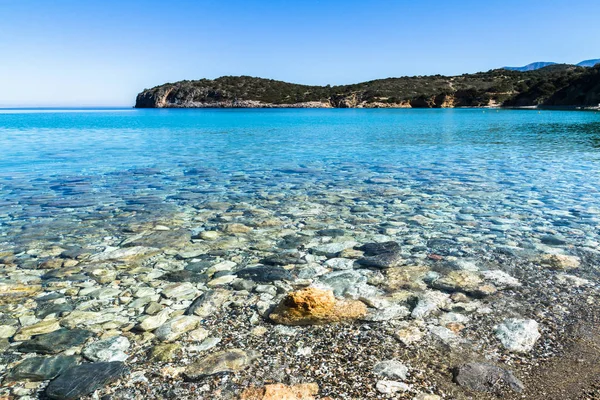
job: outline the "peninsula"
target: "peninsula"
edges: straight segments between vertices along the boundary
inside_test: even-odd
[[[600,102],[600,65],[586,67],[564,64],[555,64],[528,71],[516,71],[503,68],[478,73],[455,76],[445,76],[439,75],[389,78],[348,85],[330,86],[311,86],[246,76],[226,76],[215,79],[188,80],[165,84],[143,91],[137,95],[135,108],[437,108],[470,107],[560,107],[596,108]]]

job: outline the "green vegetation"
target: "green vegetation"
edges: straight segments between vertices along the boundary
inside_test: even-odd
[[[536,70],[523,72],[498,69],[485,72],[449,77],[438,75],[380,79],[356,84],[336,86],[309,86],[246,76],[235,77],[227,76],[212,80],[205,79],[164,84],[144,91],[137,96],[136,107],[192,107],[204,105],[231,106],[236,102],[250,100],[277,105],[311,102],[321,102],[336,107],[375,107],[398,106],[428,107],[471,106],[486,106],[492,104],[507,106],[553,105],[597,105],[600,76],[600,67],[589,68],[557,64]],[[576,94],[567,89],[575,84],[579,89],[589,92]],[[565,101],[578,101],[572,104],[566,104]],[[590,96],[589,90],[596,92]]]

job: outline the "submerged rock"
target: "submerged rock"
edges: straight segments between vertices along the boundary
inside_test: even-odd
[[[126,371],[125,365],[121,362],[102,362],[98,363],[91,363],[70,367],[63,372],[47,386],[45,393],[48,398],[60,400],[74,400],[92,393],[124,375]]]
[[[576,269],[580,267],[580,260],[578,257],[574,256],[558,254],[546,254],[541,256],[540,261],[541,264],[548,267],[552,269],[563,270],[569,270]]]
[[[103,361],[107,362],[116,361],[124,361],[129,357],[124,353],[130,348],[130,342],[126,337],[120,336],[115,336],[110,338],[92,343],[84,348],[83,354],[89,361]]]
[[[503,368],[498,367],[491,364],[474,362],[462,365],[456,368],[453,373],[454,374],[453,381],[459,385],[467,387],[473,390],[485,392],[499,393],[507,389],[521,393],[524,388],[523,384],[509,371]]]
[[[288,386],[278,383],[276,384],[270,384],[260,388],[247,388],[241,395],[240,400],[314,400],[319,391],[319,386],[315,383],[298,384],[296,385]]]
[[[285,325],[308,325],[323,324],[355,319],[367,314],[367,310],[366,306],[362,302],[349,300],[345,301],[336,300],[332,291],[313,288],[308,288],[298,291],[289,293],[268,317],[273,321]]]
[[[245,268],[237,272],[236,275],[241,278],[246,279],[252,280],[256,282],[271,282],[281,280],[291,280],[294,278],[290,272],[283,268],[275,266],[258,266],[256,267],[251,267]]]
[[[207,291],[193,301],[192,303],[186,311],[186,315],[195,315],[201,317],[207,317],[217,312],[230,295],[230,291],[222,289],[213,289]]]
[[[33,352],[43,354],[56,354],[73,347],[80,346],[91,337],[93,336],[93,333],[89,331],[81,329],[61,329],[50,333],[37,336],[21,344],[18,348],[19,352],[31,353]]]
[[[541,336],[538,330],[538,323],[531,319],[517,319],[511,318],[506,320],[495,328],[495,334],[496,336],[507,350],[515,352],[528,352],[533,349],[536,342]]]
[[[197,380],[207,376],[218,374],[235,372],[247,367],[255,357],[238,348],[214,353],[195,362],[187,366],[183,372],[186,378],[190,380]]]
[[[19,381],[23,380],[30,381],[41,381],[53,379],[66,369],[76,364],[79,359],[77,356],[55,356],[53,357],[38,357],[28,358],[9,371],[6,378],[9,381]]]

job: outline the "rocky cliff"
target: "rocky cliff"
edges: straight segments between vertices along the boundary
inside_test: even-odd
[[[223,77],[213,80],[182,81],[162,85],[140,92],[136,100],[136,108],[436,108],[459,107],[514,106],[567,106],[596,107],[600,101],[600,66],[591,68],[563,65],[553,65],[538,70],[521,72],[501,69],[478,73],[447,77],[440,75],[381,79],[357,84],[336,86],[309,86],[247,76]]]

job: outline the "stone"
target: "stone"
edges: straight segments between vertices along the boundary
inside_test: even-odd
[[[397,267],[401,265],[405,262],[400,252],[386,252],[384,253],[380,253],[372,256],[368,256],[361,258],[357,261],[362,266],[371,268],[382,269]]]
[[[363,251],[366,256],[373,256],[384,253],[394,252],[398,252],[401,250],[400,246],[397,242],[393,241],[387,241],[389,242],[375,243],[368,243],[361,246],[357,247],[357,249]]]
[[[580,267],[580,260],[578,257],[574,256],[558,254],[545,254],[541,256],[540,261],[541,264],[549,268],[559,270],[571,270],[576,269]]]
[[[366,315],[360,318],[360,320],[365,321],[378,322],[387,321],[395,319],[401,319],[411,314],[408,308],[402,305],[392,303],[380,308],[370,309]],[[362,300],[366,302],[366,299]]]
[[[367,311],[366,307],[362,302],[349,300],[345,301],[336,300],[332,291],[313,288],[308,288],[289,293],[270,314],[269,318],[276,323],[287,325],[309,325],[324,324],[355,319],[365,315]]]
[[[155,345],[151,350],[149,355],[151,360],[162,362],[167,362],[173,360],[177,354],[181,351],[181,345],[177,343],[164,343],[166,344]]]
[[[326,266],[334,270],[346,270],[353,269],[355,261],[351,259],[341,258],[330,258],[332,259],[328,259],[325,263]]]
[[[42,286],[38,284],[33,284],[16,282],[8,281],[0,281],[0,305],[2,304],[15,302],[25,298],[33,297],[34,296],[42,291]]]
[[[44,334],[56,331],[62,328],[61,327],[59,321],[55,319],[48,319],[50,320],[45,320],[38,323],[21,328],[18,334],[14,336],[14,340],[19,341],[28,339],[32,336]]]
[[[183,373],[186,378],[190,380],[197,380],[207,376],[225,373],[233,373],[243,369],[250,365],[253,359],[252,355],[240,349],[232,349],[230,350],[220,351],[207,356],[189,365],[184,369]]]
[[[495,286],[500,289],[510,289],[520,287],[521,283],[518,279],[513,277],[507,273],[503,271],[499,270],[489,270],[480,272],[482,276],[486,281],[490,281]]]
[[[214,347],[221,342],[221,338],[219,337],[207,337],[206,339],[202,341],[199,345],[195,346],[194,349],[195,351],[200,352],[208,350]]]
[[[215,274],[216,273],[224,271],[230,271],[238,264],[232,261],[227,260],[218,263],[211,266],[206,270],[206,274],[211,276]]]
[[[7,325],[1,325],[0,328],[0,339],[5,339],[10,338],[16,333],[17,329],[18,328],[13,326]]]
[[[251,267],[245,268],[237,272],[236,275],[241,278],[264,283],[282,280],[286,280],[290,281],[294,279],[291,273],[285,269],[277,266],[259,266],[257,267]]]
[[[385,394],[392,394],[400,392],[404,392],[409,391],[411,387],[407,384],[403,382],[394,381],[388,380],[381,380],[376,383],[376,388],[380,393]]]
[[[414,343],[421,341],[425,335],[423,331],[416,326],[406,326],[399,329],[394,333],[394,337],[405,345],[408,346]]]
[[[442,400],[442,398],[440,396],[432,394],[420,393],[413,398],[413,400]]]
[[[495,328],[495,335],[501,342],[506,349],[510,351],[524,353],[532,350],[536,342],[541,336],[538,330],[538,323],[531,319],[521,319],[509,318]]]
[[[280,266],[289,265],[293,264],[298,265],[306,264],[308,262],[297,254],[293,253],[280,253],[278,254],[272,255],[265,258],[261,259],[261,263],[266,265],[275,266]]]
[[[193,301],[192,303],[186,311],[186,315],[195,315],[204,318],[209,316],[218,311],[223,304],[230,296],[230,291],[222,289],[212,289],[207,291]]]
[[[118,248],[110,248],[105,251],[101,253],[97,253],[90,257],[90,261],[106,261],[113,260],[130,261],[134,261],[149,257],[157,254],[161,251],[159,249],[141,246],[134,246],[136,247]]]
[[[163,248],[175,249],[184,247],[190,243],[191,239],[191,234],[185,230],[180,229],[178,230],[164,230],[146,231],[123,240],[120,244],[121,247],[140,247],[165,249]]]
[[[436,291],[427,291],[420,294],[416,305],[413,309],[411,313],[412,317],[416,319],[422,319],[437,311],[446,305],[450,302],[450,297],[448,294]]]
[[[316,246],[311,248],[311,252],[317,255],[321,255],[329,257],[334,257],[346,249],[350,249],[354,247],[357,243],[353,241],[344,241],[342,242],[336,242],[328,243]]]
[[[521,393],[524,388],[523,384],[508,370],[486,363],[478,363],[474,362],[461,365],[453,370],[453,381],[460,386],[464,386],[473,390],[484,392],[499,393],[507,389]]]
[[[319,230],[315,233],[320,236],[329,237],[340,237],[345,235],[345,231],[342,229],[338,229],[334,228],[332,229],[325,229]]]
[[[196,328],[200,323],[200,318],[195,316],[185,315],[180,315],[166,322],[154,331],[155,336],[160,340],[166,342],[172,342],[176,340],[184,334]]]
[[[279,383],[275,384],[270,384],[260,388],[252,387],[244,390],[241,395],[240,400],[314,400],[319,391],[319,386],[315,383],[308,383],[289,386]]]
[[[404,266],[400,267],[390,268],[385,271],[386,277],[384,284],[389,290],[408,289],[423,289],[425,285],[422,279],[429,272],[429,268],[425,266]]]
[[[236,223],[229,223],[231,224],[226,224],[223,228],[223,232],[231,234],[243,234],[252,231],[252,228],[242,224]]]
[[[199,238],[204,240],[211,241],[218,239],[220,237],[220,233],[217,231],[202,231],[196,236]]]
[[[142,318],[137,326],[138,330],[147,331],[152,331],[156,329],[167,321],[171,312],[170,310],[166,309],[153,316],[149,316]]]
[[[166,286],[161,293],[164,297],[176,300],[190,300],[196,296],[198,292],[196,288],[192,283],[186,282],[176,283]]]
[[[124,352],[130,348],[130,342],[126,337],[120,336],[115,336],[110,338],[91,343],[84,348],[82,354],[83,352],[84,357],[91,361],[103,361],[107,362],[116,361],[125,361],[129,356]]]
[[[335,296],[340,297],[346,296],[346,295],[351,293],[353,294],[357,292],[357,288],[367,285],[367,277],[357,270],[345,270],[341,271],[335,271],[320,277],[319,282],[332,289]]]
[[[102,324],[109,322],[114,320],[115,315],[110,313],[100,312],[85,311],[75,310],[65,317],[60,321],[61,325],[68,328],[73,328],[83,326],[88,326]]]
[[[50,399],[63,400],[74,400],[92,393],[97,390],[118,379],[126,373],[126,366],[121,362],[101,362],[99,363],[88,363],[70,367],[60,374],[57,378],[50,382],[45,391],[45,395]]]
[[[478,272],[462,270],[460,271],[452,271],[447,275],[438,279],[433,280],[429,285],[433,288],[450,292],[460,291],[468,293],[474,293],[484,284]]]
[[[82,329],[63,329],[65,328],[46,334],[36,336],[30,340],[24,342],[18,346],[18,351],[27,353],[52,354],[56,354],[73,347],[79,346],[86,342],[89,338],[93,336],[93,333]]]
[[[212,288],[228,285],[237,279],[238,278],[234,275],[224,275],[210,281],[207,283],[207,287]]]
[[[394,360],[388,360],[386,361],[382,361],[378,363],[374,366],[373,371],[376,375],[393,380],[406,380],[408,371],[408,368],[402,363],[398,361]]]
[[[53,379],[66,369],[76,364],[79,358],[76,356],[55,356],[51,357],[34,357],[26,359],[8,372],[6,379],[9,381],[43,381]]]

